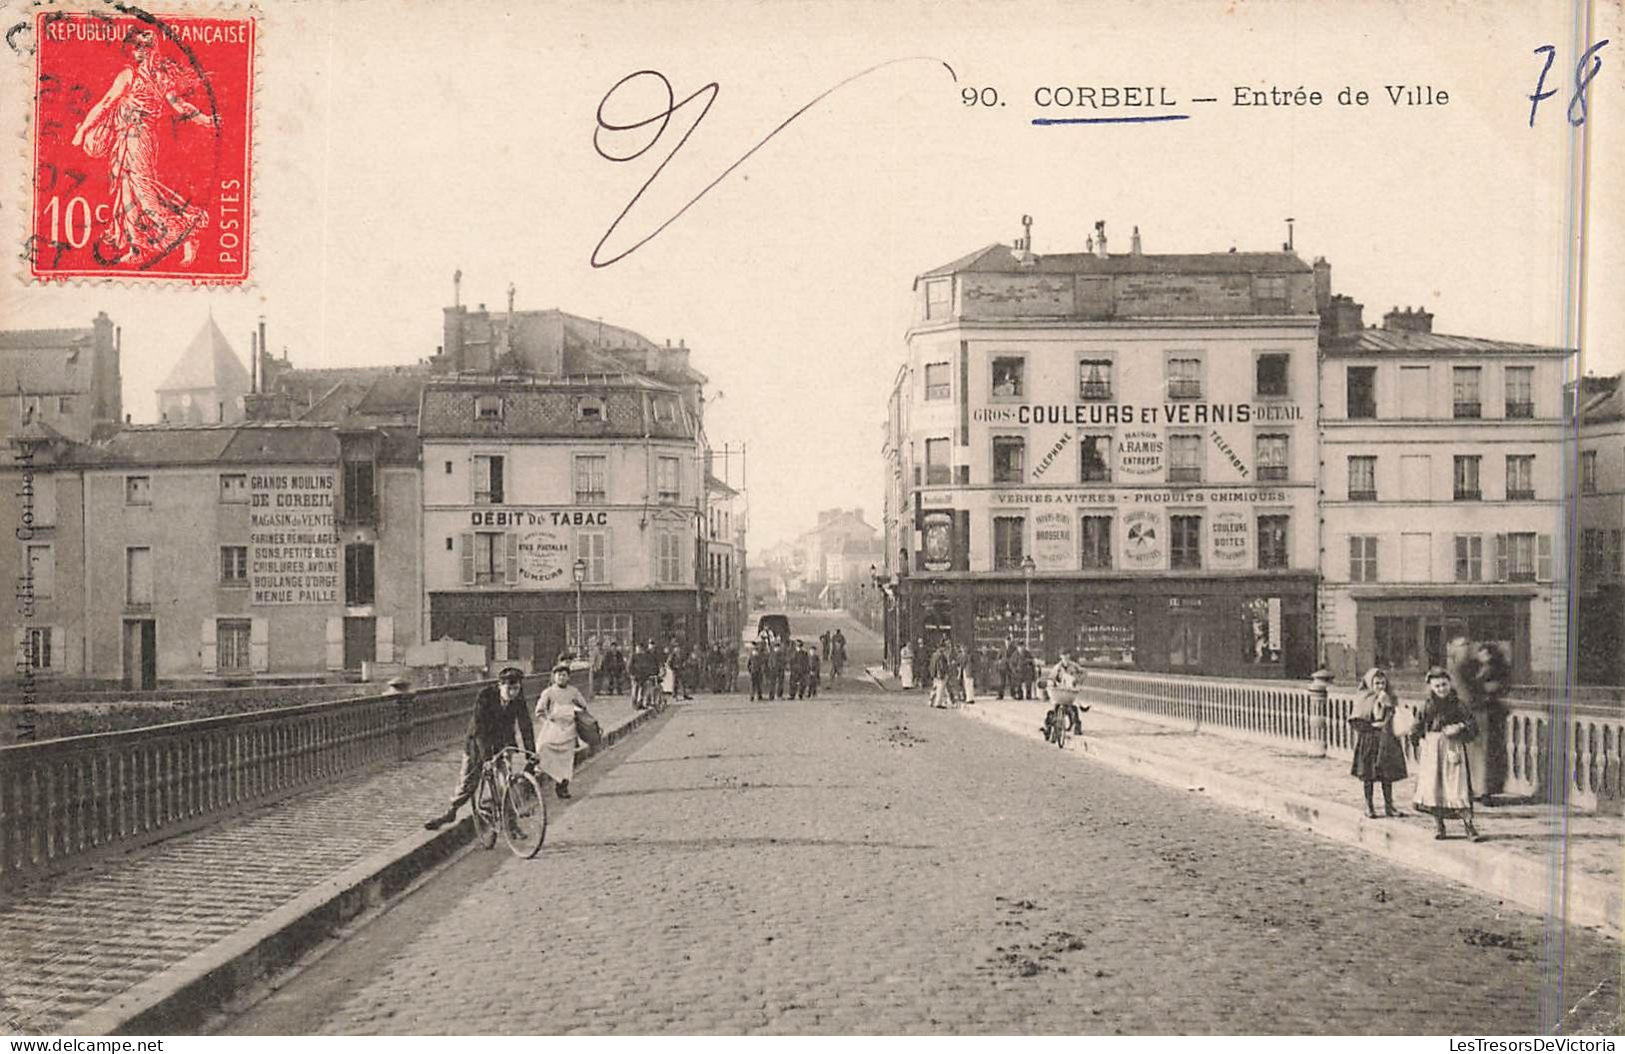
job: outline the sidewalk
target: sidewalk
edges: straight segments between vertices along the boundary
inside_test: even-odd
[[[8,1034],[107,1034],[130,1026],[149,1032],[183,1031],[234,992],[320,943],[334,928],[405,890],[425,871],[469,845],[472,830],[464,808],[462,822],[432,833],[422,823],[443,809],[461,764],[461,744],[351,780],[295,795],[236,818],[27,888],[0,903],[0,1032]],[[634,710],[625,695],[595,699],[591,708],[605,730],[604,750],[652,715]]]
[[[1139,777],[1209,796],[1230,806],[1251,810],[1471,886],[1527,911],[1549,914],[1567,850],[1567,921],[1620,936],[1625,901],[1621,887],[1625,818],[1573,813],[1566,818],[1546,805],[1505,805],[1477,810],[1476,822],[1486,841],[1474,844],[1463,838],[1459,822],[1448,821],[1451,838],[1436,842],[1431,817],[1417,814],[1412,805],[1415,776],[1394,786],[1395,804],[1406,816],[1375,820],[1365,817],[1361,784],[1349,775],[1349,761],[1171,728],[1137,719],[1120,710],[1097,705],[1083,717],[1085,736],[1071,738],[1065,749]],[[962,709],[960,713],[1045,745],[1041,730],[1048,703],[983,699]]]

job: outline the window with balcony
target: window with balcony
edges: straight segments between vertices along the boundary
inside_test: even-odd
[[[1346,368],[1346,416],[1350,419],[1373,419],[1377,417],[1376,398],[1376,366],[1351,366]]]
[[[249,503],[248,480],[247,474],[234,473],[230,474],[221,474],[219,478],[220,490],[219,500],[223,503],[244,504]]]
[[[125,504],[145,506],[151,504],[151,480],[149,476],[126,476],[125,481]]]
[[[1349,580],[1355,583],[1370,583],[1379,581],[1378,558],[1378,538],[1374,536],[1349,536]]]
[[[927,363],[924,368],[925,397],[926,401],[943,401],[951,399],[951,364],[947,362]]]
[[[1580,466],[1581,470],[1580,487],[1582,492],[1588,494],[1594,494],[1598,492],[1597,470],[1598,466],[1598,451],[1594,450],[1582,451]]]
[[[1081,565],[1084,570],[1109,570],[1113,567],[1112,550],[1112,541],[1114,530],[1114,520],[1113,516],[1088,515],[1081,517],[1080,526],[1081,550]]]
[[[992,393],[995,398],[1018,398],[1025,396],[1024,372],[1025,362],[1022,357],[1000,356],[992,359],[991,368],[991,377]]]
[[[373,524],[376,520],[376,464],[370,460],[352,460],[343,462],[343,490],[340,522],[348,524]]]
[[[1481,368],[1472,366],[1458,366],[1452,368],[1452,383],[1453,417],[1458,418],[1478,418],[1482,416],[1481,393]]]
[[[1082,435],[1080,439],[1080,482],[1109,482],[1111,478],[1111,459],[1113,440],[1112,435]]]
[[[1454,539],[1455,561],[1455,580],[1459,582],[1478,582],[1483,580],[1483,538],[1479,535],[1456,535]]]
[[[1202,365],[1200,357],[1176,356],[1167,358],[1167,373],[1168,395],[1169,399],[1200,399],[1202,395]]]
[[[925,442],[925,453],[926,463],[925,481],[927,485],[944,485],[951,482],[950,450],[950,441],[946,438],[927,438]]]
[[[1540,575],[1540,539],[1533,533],[1509,533],[1498,538],[1498,578],[1507,581],[1533,581],[1550,575]],[[1549,537],[1545,537],[1548,543],[1545,559],[1549,565]]]
[[[1259,398],[1284,397],[1290,395],[1290,355],[1286,353],[1260,353],[1255,362],[1255,392]]]
[[[1506,455],[1506,500],[1535,500],[1534,475],[1534,455]]]
[[[505,499],[505,459],[503,455],[475,455],[473,459],[473,503],[478,504],[502,504]]]
[[[1256,436],[1255,469],[1258,482],[1275,482],[1287,480],[1289,475],[1288,438],[1287,434],[1264,433]]]
[[[657,484],[658,500],[660,504],[675,505],[681,503],[680,470],[680,457],[659,456],[657,460]]]
[[[1534,414],[1533,382],[1534,368],[1525,366],[1508,366],[1505,371],[1505,417],[1510,418],[1532,418]]]
[[[1197,569],[1201,567],[1201,531],[1202,517],[1193,515],[1174,515],[1169,517],[1170,543],[1170,566],[1175,569]]]
[[[1258,565],[1260,569],[1278,569],[1288,567],[1290,562],[1289,547],[1289,516],[1282,514],[1260,515],[1257,520],[1258,546]]]
[[[1108,358],[1080,358],[1079,363],[1079,390],[1078,397],[1080,401],[1110,401],[1113,397],[1113,361]]]
[[[505,534],[501,532],[475,532],[473,536],[472,585],[490,585],[502,583],[506,580],[505,551]]]
[[[603,455],[576,455],[573,462],[574,472],[574,495],[577,504],[604,504],[607,500],[607,457]]]
[[[246,586],[248,582],[248,546],[221,546],[220,551],[220,584],[227,586]]]
[[[996,516],[993,520],[993,531],[994,551],[993,556],[994,570],[1021,570],[1024,557],[1025,516]]]
[[[348,607],[370,606],[375,600],[375,553],[373,544],[363,543],[354,543],[345,545],[344,555],[345,563],[345,602]]]
[[[1203,479],[1204,457],[1204,449],[1201,435],[1175,435],[1169,436],[1169,449],[1168,482],[1173,483],[1188,483],[1199,482]]]
[[[995,436],[992,441],[992,474],[994,483],[1025,483],[1025,439],[1021,437]]]
[[[228,619],[222,618],[215,621],[216,639],[216,656],[217,670],[222,673],[246,673],[252,669],[251,650],[252,622],[248,619]]]
[[[1454,479],[1453,494],[1455,500],[1480,500],[1482,496],[1480,481],[1480,470],[1481,458],[1476,456],[1455,455],[1453,479]]]

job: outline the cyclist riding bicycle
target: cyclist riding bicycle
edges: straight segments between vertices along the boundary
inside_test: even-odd
[[[485,762],[504,748],[517,746],[514,733],[516,725],[525,750],[534,753],[536,745],[533,723],[523,696],[523,671],[510,665],[499,672],[496,684],[483,687],[477,695],[465,736],[463,764],[455,792],[446,811],[426,822],[424,827],[433,831],[454,821],[459,807],[471,797],[479,781]]]
[[[1046,740],[1052,739],[1051,730],[1059,721],[1065,721],[1073,734],[1082,735],[1081,713],[1090,710],[1089,705],[1079,706],[1075,701],[1075,690],[1082,680],[1084,673],[1082,666],[1073,660],[1070,652],[1062,652],[1061,658],[1050,674],[1051,695],[1056,701],[1046,714],[1043,729]]]

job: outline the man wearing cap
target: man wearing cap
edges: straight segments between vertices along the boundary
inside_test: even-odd
[[[465,736],[465,750],[461,772],[455,792],[446,811],[425,823],[427,829],[437,829],[453,821],[460,806],[471,797],[478,783],[485,762],[505,747],[516,746],[514,730],[517,725],[525,750],[535,752],[535,732],[523,696],[523,671],[510,665],[499,672],[496,685],[488,685],[479,691]]]
[[[582,694],[570,681],[571,670],[569,663],[558,663],[552,669],[552,683],[540,693],[536,706],[536,718],[541,727],[539,741],[539,769],[554,780],[557,797],[564,799],[570,798],[569,783],[572,776],[578,738],[577,714],[584,715],[588,722],[593,722]]]

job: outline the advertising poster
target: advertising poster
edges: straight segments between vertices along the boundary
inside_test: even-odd
[[[339,601],[342,569],[335,526],[335,476],[326,473],[252,474],[249,483],[250,502],[249,577],[251,604],[263,606],[332,604]]]
[[[1127,513],[1122,517],[1123,535],[1121,548],[1123,568],[1131,570],[1154,570],[1164,567],[1166,548],[1164,513],[1161,509],[1137,509]]]

